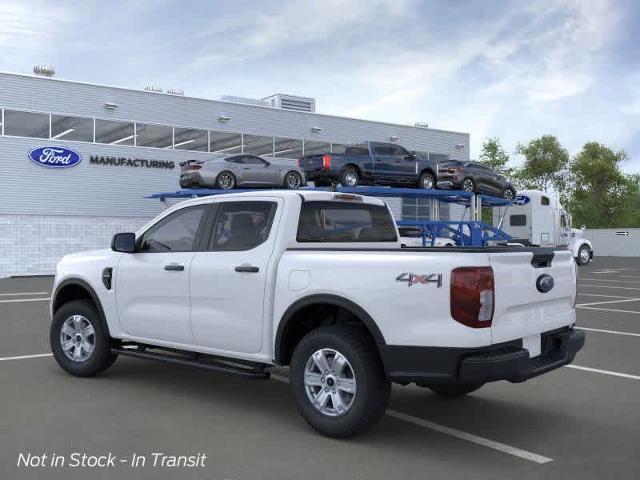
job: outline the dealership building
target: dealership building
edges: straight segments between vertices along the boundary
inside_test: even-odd
[[[165,208],[159,201],[144,198],[151,193],[177,190],[181,161],[210,158],[214,154],[250,153],[270,157],[297,158],[305,154],[343,151],[346,145],[367,140],[398,143],[408,149],[425,152],[443,158],[469,160],[469,134],[433,129],[423,124],[412,126],[362,120],[316,113],[314,99],[279,94],[260,100],[232,97],[213,100],[190,97],[177,90],[160,91],[157,87],[136,90],[56,79],[47,76],[0,73],[0,179],[2,191],[0,206],[0,276],[52,274],[61,255],[72,252],[106,247],[115,232],[134,231]],[[406,218],[429,218],[429,206],[414,199],[390,199],[395,215]],[[440,210],[441,219],[447,216],[447,208]],[[36,161],[62,157],[56,162]],[[38,73],[51,74],[45,68]]]

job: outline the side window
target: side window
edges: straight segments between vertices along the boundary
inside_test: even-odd
[[[527,222],[527,218],[526,215],[522,214],[516,214],[510,216],[510,226],[526,226]]]
[[[372,146],[373,152],[374,154],[379,155],[390,155],[390,151],[388,147],[386,145],[374,144]]]
[[[142,252],[156,253],[183,252],[195,251],[197,233],[204,216],[206,206],[196,206],[182,209],[171,214],[161,220],[144,233],[140,240],[139,249]]]
[[[543,196],[541,198],[541,204],[542,206],[546,206],[550,205],[550,202],[549,197]]]
[[[263,243],[268,239],[278,203],[265,201],[245,201],[243,202],[228,202],[220,203],[215,219],[208,248],[209,251],[243,251],[252,249]]]
[[[239,164],[243,164],[244,162],[244,157],[242,156],[234,156],[226,159],[227,162],[235,163]]]
[[[407,151],[402,147],[398,145],[390,145],[389,147],[390,155],[399,156],[405,157],[409,155],[408,151]]]
[[[266,163],[265,161],[258,157],[254,156],[244,156],[243,159],[243,163],[245,164],[258,165],[265,165]]]
[[[560,219],[561,227],[566,228],[567,226],[567,222],[566,217],[563,213],[560,217]]]
[[[346,202],[331,202],[309,201],[303,203],[300,216],[297,237],[297,242],[396,242],[397,238],[393,219],[385,206],[366,204],[357,204]]]

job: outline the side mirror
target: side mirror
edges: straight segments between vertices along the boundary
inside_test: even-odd
[[[111,249],[114,251],[124,253],[135,253],[135,248],[136,238],[134,233],[128,233],[118,233],[113,236],[111,244]]]

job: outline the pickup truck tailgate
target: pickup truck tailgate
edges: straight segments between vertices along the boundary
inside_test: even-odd
[[[323,171],[323,156],[325,155],[319,154],[314,155],[307,155],[299,159],[299,167],[305,171],[305,173],[315,173]]]
[[[495,303],[492,327],[492,340],[494,344],[527,337],[575,324],[576,266],[571,254],[568,250],[558,250],[540,249],[539,252],[524,251],[520,252],[489,253],[489,259],[494,272],[495,292]],[[538,280],[543,274],[553,278],[553,286],[549,291],[543,292],[537,287]]]

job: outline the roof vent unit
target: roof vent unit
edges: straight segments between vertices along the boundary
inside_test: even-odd
[[[277,94],[264,98],[272,107],[284,109],[311,113],[315,112],[315,99],[307,97],[303,97],[284,94]]]
[[[183,90],[179,89],[169,89],[168,91],[167,89],[167,94],[175,95],[180,96],[184,96],[185,94]]]
[[[53,66],[40,65],[36,65],[33,69],[34,74],[38,76],[45,77],[53,77],[55,74],[55,70]]]
[[[154,92],[158,93],[162,93],[163,91],[162,87],[155,85],[148,85],[143,89],[146,91]]]
[[[245,97],[224,95],[219,98],[222,101],[243,104],[259,106],[265,107],[269,107],[270,103],[264,100]]]

